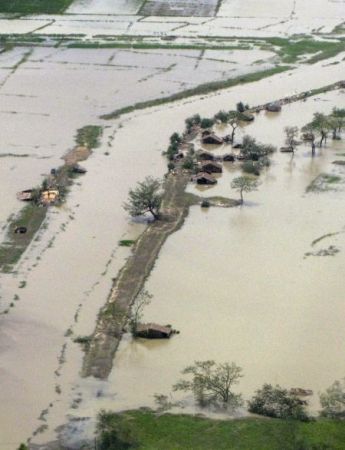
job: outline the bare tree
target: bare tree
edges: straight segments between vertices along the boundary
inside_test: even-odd
[[[142,290],[138,295],[135,300],[132,306],[131,311],[131,315],[129,323],[132,335],[135,336],[136,334],[137,328],[143,316],[143,311],[145,307],[145,306],[149,305],[153,296],[146,290]]]
[[[217,364],[212,360],[195,361],[193,365],[186,367],[182,372],[183,375],[190,375],[192,380],[181,380],[173,386],[173,391],[192,391],[198,403],[203,406],[210,404],[215,404],[223,406],[238,407],[242,404],[242,398],[240,394],[236,394],[232,391],[233,385],[238,384],[239,380],[242,376],[242,369],[234,363],[229,363]]]
[[[288,126],[284,128],[285,136],[286,136],[285,141],[286,144],[293,153],[295,153],[294,152],[296,145],[296,141],[298,134],[299,129],[295,126]]]
[[[243,200],[243,192],[249,192],[253,191],[257,189],[259,183],[258,182],[254,176],[244,175],[245,176],[241,176],[234,179],[231,184],[231,188],[237,190],[240,194],[240,200],[243,205],[244,198]]]

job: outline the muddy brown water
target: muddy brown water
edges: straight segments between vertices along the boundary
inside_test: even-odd
[[[240,98],[255,105],[300,90],[325,85],[341,79],[344,62],[334,66],[307,68],[218,93],[136,113],[122,119],[122,128],[108,122],[101,148],[84,164],[89,173],[75,184],[66,205],[58,211],[52,210],[48,228],[28,251],[13,276],[1,277],[1,298],[7,302],[16,294],[20,297],[10,314],[1,318],[1,390],[0,417],[2,442],[10,443],[4,448],[11,450],[41,425],[48,424],[48,430],[33,439],[40,443],[55,437],[54,428],[66,421],[66,415],[94,416],[101,407],[116,409],[151,403],[153,392],[167,392],[185,364],[196,358],[232,359],[244,367],[246,377],[239,387],[246,394],[257,386],[252,379],[254,363],[250,366],[249,347],[253,355],[259,352],[268,362],[256,368],[258,374],[275,376],[281,351],[287,351],[285,361],[291,361],[293,357],[312,366],[315,356],[311,348],[325,349],[321,331],[326,328],[328,340],[343,341],[340,323],[341,300],[334,300],[334,317],[327,316],[321,294],[326,289],[314,289],[323,271],[328,274],[328,293],[337,286],[337,272],[343,257],[343,251],[332,259],[302,259],[312,240],[343,225],[339,214],[332,214],[331,205],[342,206],[341,194],[303,198],[302,194],[312,175],[328,166],[327,153],[312,162],[299,151],[295,159],[297,170],[291,170],[285,155],[277,155],[278,161],[263,178],[264,185],[247,199],[259,205],[238,210],[213,210],[206,214],[197,208],[192,210],[185,227],[166,242],[147,287],[156,297],[145,313],[152,320],[171,322],[182,334],[166,343],[132,343],[126,337],[115,361],[115,368],[108,382],[98,382],[92,379],[79,380],[82,354],[79,345],[72,343],[73,336],[86,335],[92,332],[97,314],[110,289],[111,280],[122,266],[130,251],[117,246],[118,240],[134,237],[143,229],[141,224],[131,225],[121,207],[129,188],[146,175],[163,176],[166,165],[161,153],[173,131],[183,129],[184,118],[196,112],[210,116],[220,109],[233,107]],[[263,321],[267,312],[275,324],[255,346],[254,318],[246,325],[245,316],[258,299],[258,285],[251,297],[241,284],[258,269],[258,275],[263,275],[263,262],[253,259],[257,242],[257,255],[263,255],[263,244],[274,262],[269,267],[273,273],[262,277],[261,291],[266,303],[258,303],[256,315]],[[303,110],[264,121],[264,113],[252,127],[253,134],[264,141],[280,139],[278,120],[294,125],[309,120],[315,108],[309,99]],[[318,389],[344,374],[336,350],[327,352],[328,377],[321,367],[316,384],[304,381],[305,366],[285,372],[287,379],[277,381]],[[272,286],[283,286],[282,298],[288,290],[287,284],[271,281],[284,262],[292,263],[289,292],[314,292],[319,300],[315,304],[310,297],[288,309],[287,301],[278,303],[275,310],[272,305]],[[302,216],[308,222],[292,220],[295,203],[304,202],[311,206],[317,204],[323,214]],[[275,338],[285,322],[291,323],[293,314],[300,325],[289,340],[287,332],[280,335],[282,344]],[[229,192],[229,183],[234,173],[228,170],[211,194]],[[303,290],[295,262],[311,266],[310,277]],[[336,97],[316,103],[317,110],[329,111],[335,101],[343,102],[343,96]],[[315,344],[308,333],[308,322],[318,325],[319,334]],[[295,353],[298,333],[309,344],[303,352]],[[276,229],[271,214],[278,206],[283,215]],[[208,277],[213,274],[214,282],[200,285],[199,273]],[[252,270],[235,269],[236,258]],[[49,411],[46,422],[37,419],[46,407]],[[283,245],[291,250],[281,262],[274,255],[283,258]],[[289,182],[296,197],[287,197]],[[272,245],[268,240],[267,223],[271,227]],[[218,308],[211,307],[210,298],[219,302]],[[319,69],[318,77],[307,77]],[[75,400],[81,397],[82,401],[77,409]],[[69,328],[74,332],[72,336],[65,335]],[[274,341],[275,352],[267,345]],[[240,295],[230,303],[235,291]],[[290,230],[286,225],[291,222],[296,224]],[[61,394],[56,392],[56,385],[61,386]],[[222,266],[232,270],[222,273]],[[66,349],[61,359],[61,351],[66,343]],[[231,316],[237,319],[231,327]],[[298,245],[294,248],[292,234]],[[299,289],[291,291],[296,282]],[[204,331],[212,328],[214,335]],[[248,286],[255,286],[251,278]],[[27,284],[19,289],[23,280]]]

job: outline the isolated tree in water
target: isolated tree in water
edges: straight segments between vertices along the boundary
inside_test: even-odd
[[[192,391],[197,401],[202,407],[211,404],[215,404],[219,406],[236,408],[242,405],[242,398],[240,394],[235,394],[232,390],[234,384],[238,384],[239,380],[242,376],[242,369],[234,363],[229,363],[217,364],[212,360],[195,361],[193,365],[186,367],[182,372],[183,375],[191,375],[191,380],[181,380],[173,386],[173,391]]]
[[[147,212],[151,213],[155,220],[159,218],[159,213],[162,201],[161,181],[152,177],[146,177],[144,181],[138,183],[136,188],[130,190],[128,200],[124,205],[124,209],[133,217],[139,216],[144,214]]]
[[[231,184],[231,188],[237,190],[240,194],[240,200],[242,204],[243,202],[243,192],[249,192],[253,191],[257,189],[259,183],[258,182],[254,176],[244,175],[245,176],[241,176],[234,179]]]
[[[292,152],[294,152],[296,145],[296,141],[298,134],[298,127],[294,126],[288,126],[284,128],[285,136],[286,136],[285,141],[286,145],[290,148]]]

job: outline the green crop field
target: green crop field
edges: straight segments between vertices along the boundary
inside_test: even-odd
[[[11,13],[34,14],[59,14],[64,12],[67,7],[71,4],[73,0],[0,0],[0,13]]]

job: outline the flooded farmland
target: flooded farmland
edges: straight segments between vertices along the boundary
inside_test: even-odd
[[[0,207],[0,235],[3,242],[10,223],[23,205],[15,198],[18,191],[40,185],[53,168],[61,167],[63,155],[75,146],[77,128],[95,124],[104,130],[100,144],[83,164],[88,173],[74,179],[63,205],[49,209],[44,223],[11,273],[0,273],[0,449],[15,450],[22,441],[41,446],[60,438],[61,427],[71,421],[62,442],[80,449],[80,438],[92,439],[96,415],[102,408],[118,411],[154,405],[154,393],[169,394],[182,369],[195,360],[235,361],[245,373],[237,389],[247,399],[265,382],[313,390],[311,412],[319,409],[318,393],[345,376],[342,285],[345,223],[341,214],[344,208],[345,168],[331,163],[345,157],[344,140],[330,141],[311,158],[310,146],[300,145],[295,155],[274,153],[271,166],[262,173],[258,190],[246,195],[243,207],[203,209],[193,205],[182,228],[167,239],[144,286],[154,296],[144,313],[144,320],[173,325],[181,333],[165,341],[134,340],[125,332],[108,379],[82,378],[83,346],[78,342],[93,335],[99,312],[109,296],[113,282],[131,255],[131,249],[120,245],[120,240],[136,240],[147,227],[144,221],[132,221],[122,207],[130,188],[147,176],[163,178],[167,169],[163,153],[173,132],[183,132],[185,118],[197,113],[208,118],[220,110],[234,109],[240,100],[253,106],[304,91],[321,88],[344,79],[345,55],[341,47],[316,64],[300,64],[308,52],[279,74],[245,85],[247,75],[281,68],[282,58],[274,44],[252,41],[252,37],[288,36],[311,31],[318,40],[324,32],[329,40],[342,35],[343,2],[320,0],[310,13],[311,2],[289,1],[279,5],[273,2],[205,1],[201,9],[196,2],[123,1],[75,0],[63,16],[0,16],[1,35],[9,35],[13,41],[0,43],[0,87],[2,135],[0,149],[2,200]],[[284,144],[284,126],[304,126],[317,110],[329,114],[333,107],[345,108],[345,89],[315,95],[304,102],[288,104],[280,114],[258,113],[254,122],[237,130],[239,140],[246,132],[262,142],[279,147]],[[205,189],[189,183],[188,192],[203,196],[239,197],[229,184],[242,172],[238,163],[226,163],[216,186]],[[222,82],[236,78],[240,85],[160,105],[155,101],[207,83]],[[334,189],[316,193],[306,189],[321,172],[341,178]],[[132,48],[132,41],[115,43],[109,37],[152,39],[153,47]],[[103,120],[106,114],[129,107],[134,111],[112,120]],[[37,40],[34,46],[14,44],[19,35]],[[229,152],[229,144],[210,150],[217,156]],[[184,411],[200,413],[189,396]],[[157,105],[140,110],[133,107],[142,101]],[[228,127],[215,126],[216,133],[223,136],[229,133]],[[231,38],[248,37],[248,43]],[[310,54],[319,56],[321,51],[313,49]],[[100,41],[110,48],[97,48]],[[196,149],[203,147],[197,138]]]

